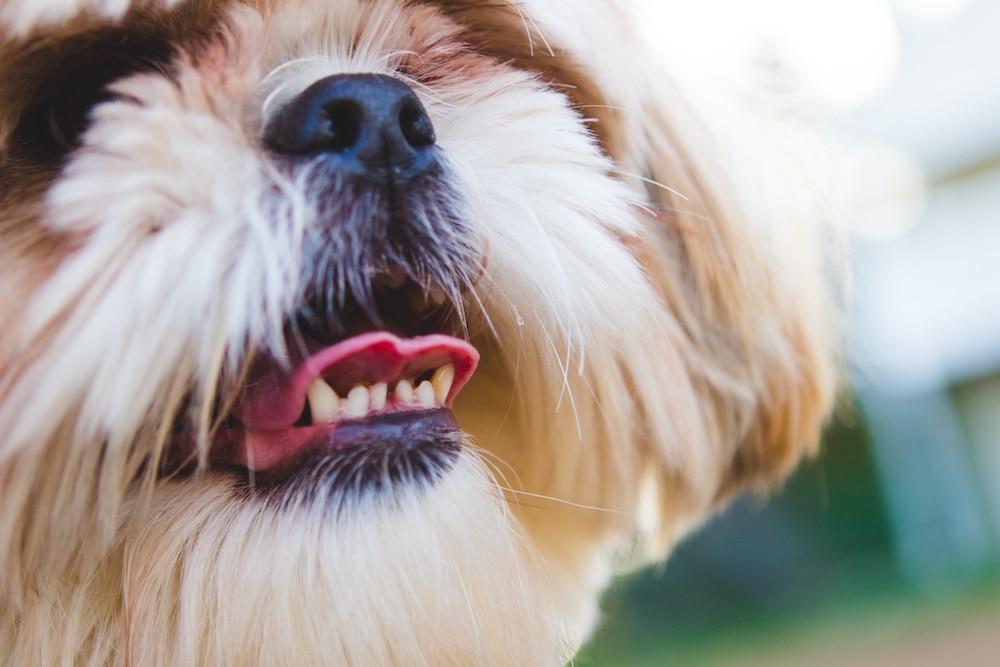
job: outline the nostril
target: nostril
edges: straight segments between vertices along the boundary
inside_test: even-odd
[[[408,99],[400,108],[398,119],[400,128],[404,137],[411,147],[417,149],[432,145],[436,140],[434,129],[432,124],[424,109]]]
[[[340,153],[348,150],[355,146],[360,138],[362,122],[362,112],[355,101],[349,100],[336,100],[324,106],[323,111],[326,128],[325,141],[325,148],[330,151]]]

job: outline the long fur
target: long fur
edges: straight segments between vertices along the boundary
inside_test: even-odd
[[[0,5],[0,180],[0,638],[5,664],[176,665],[238,664],[553,665],[567,660],[598,622],[598,596],[623,558],[662,558],[675,542],[742,489],[769,489],[813,448],[835,395],[836,330],[816,209],[792,204],[800,196],[756,179],[764,169],[720,132],[638,51],[626,17],[611,1],[333,0],[142,2],[95,0],[13,0]],[[321,77],[347,72],[388,74],[410,83],[431,116],[468,229],[449,239],[432,272],[447,285],[483,361],[454,408],[467,442],[453,471],[432,487],[332,509],[322,494],[268,501],[205,466],[219,392],[232,388],[255,351],[283,352],[285,321],[323,265],[341,266],[318,226],[321,215],[308,174],[276,170],[260,144],[261,130],[276,110]],[[130,41],[165,44],[166,61],[111,83],[118,101],[96,105],[80,146],[58,161],[24,151],[30,117],[55,97],[47,82],[92,53]],[[157,465],[178,422],[187,423],[199,439],[202,471],[183,478],[156,478]]]

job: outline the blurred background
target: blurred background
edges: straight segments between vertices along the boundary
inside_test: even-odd
[[[831,425],[821,457],[803,466],[776,498],[742,500],[680,546],[665,566],[626,577],[605,597],[606,623],[575,664],[580,666],[759,665],[1000,665],[1000,219],[1000,2],[993,0],[709,0],[683,2],[648,0],[650,39],[664,56],[685,57],[685,73],[695,85],[738,91],[755,78],[753,70],[779,68],[800,99],[795,102],[828,129],[841,148],[828,168],[838,175],[854,278],[849,316],[851,399]]]

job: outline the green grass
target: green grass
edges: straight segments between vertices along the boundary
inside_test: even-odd
[[[573,664],[577,667],[730,667],[811,664],[810,656],[827,655],[834,651],[853,651],[863,656],[868,646],[890,651],[894,641],[902,645],[930,633],[945,634],[965,628],[978,619],[996,619],[997,632],[990,635],[1000,638],[1000,577],[993,575],[955,586],[945,586],[933,592],[919,592],[896,581],[859,581],[801,605],[792,605],[783,609],[738,615],[711,627],[700,623],[679,624],[656,631],[645,618],[642,631],[622,626],[629,620],[609,621]]]

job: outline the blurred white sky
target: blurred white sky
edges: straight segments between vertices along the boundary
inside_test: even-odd
[[[696,2],[667,0],[638,0],[644,14],[652,18],[644,24],[656,32],[649,34],[649,41],[671,58],[683,58],[692,64],[684,70],[735,85],[745,73],[745,64],[761,53],[776,54],[797,70],[805,82],[807,91],[844,111],[856,108],[891,80],[899,61],[899,39],[895,17],[922,23],[937,23],[955,15],[967,4],[967,0],[757,0],[700,0]]]
[[[866,379],[903,391],[939,387],[1000,368],[1000,263],[992,258],[1000,251],[1000,168],[1000,5],[994,0],[637,0],[648,15],[649,41],[681,67],[675,68],[693,84],[724,91],[752,87],[754,60],[779,61],[793,76],[803,99],[819,102],[808,109],[825,111],[824,122],[838,134],[843,150],[844,221],[854,241],[856,270],[854,332]]]
[[[793,79],[797,99],[810,101],[810,109],[820,109],[841,120],[887,87],[899,69],[900,43],[896,14],[908,12],[924,21],[939,21],[960,10],[965,0],[735,0],[638,0],[648,41],[668,62],[684,64],[673,68],[675,76],[683,77],[688,85],[713,93],[752,93],[759,79],[757,72],[761,60],[780,63],[785,76]],[[863,234],[875,238],[895,237],[911,226],[923,203],[922,169],[896,147],[871,141],[844,151],[848,162],[838,171],[846,177],[842,187],[856,212],[849,216],[851,224]]]

